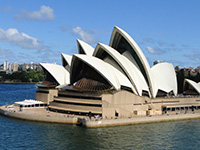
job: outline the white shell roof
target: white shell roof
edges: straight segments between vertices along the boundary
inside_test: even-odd
[[[130,44],[137,54],[144,67],[148,80],[150,88],[150,89],[152,96],[153,97],[155,98],[157,93],[155,89],[157,89],[156,81],[153,80],[155,80],[152,75],[151,72],[150,67],[147,60],[142,51],[135,41],[133,40],[131,36],[124,31],[118,27],[115,26],[112,33],[109,45],[112,46],[112,45],[114,41],[115,34],[118,33],[126,39],[129,44]]]
[[[62,60],[65,60],[67,64],[65,67],[58,65],[54,64],[42,63],[40,65],[53,76],[56,81],[62,86],[70,83],[70,68],[74,69],[78,72],[78,68],[74,67],[77,66],[75,60],[79,60],[87,65],[104,78],[112,86],[117,90],[124,86],[131,88],[136,95],[142,95],[142,90],[149,91],[150,97],[155,98],[159,89],[164,91],[168,93],[173,90],[174,94],[177,95],[177,81],[175,72],[172,64],[166,63],[162,63],[155,65],[151,69],[148,62],[142,51],[135,41],[133,40],[131,36],[121,29],[115,26],[112,33],[110,41],[109,46],[104,44],[98,43],[95,49],[88,44],[81,40],[77,39],[77,41],[79,52],[86,54],[86,55],[77,54],[72,56],[62,53]],[[128,50],[122,51],[121,55],[117,50],[113,49],[114,45],[119,43],[118,40],[122,36],[131,47],[136,54],[137,58],[133,55]],[[187,79],[187,82],[190,84],[200,93],[200,83],[196,83]],[[104,58],[104,61],[98,58],[102,56],[97,56],[100,49],[101,49],[109,54]],[[76,80],[76,78],[71,76],[71,80],[72,79]],[[139,58],[140,62],[138,60]],[[76,77],[79,78],[79,76]]]
[[[105,62],[98,58],[92,56],[77,54],[72,56],[78,58],[85,63],[91,67],[103,77],[109,82],[111,86],[112,86],[117,90],[119,90],[121,87],[121,85],[128,87],[132,89],[134,89],[134,88],[130,82],[126,77],[125,75],[124,75],[119,71],[115,68],[109,64]],[[73,62],[74,58],[73,60],[72,58],[72,63],[76,63],[77,62]],[[72,68],[75,69],[77,68]]]
[[[158,89],[159,89],[168,93],[171,91],[173,91],[176,96],[177,94],[177,82],[176,75],[173,65],[170,63],[161,63],[154,65],[151,69],[153,75],[156,81],[158,86],[156,87],[158,88],[153,90],[158,91]]]
[[[69,84],[70,82],[70,75],[69,73],[63,66],[55,64],[45,63],[40,63],[41,66],[52,75],[57,82],[61,85],[65,84]]]
[[[143,96],[142,95],[142,90],[149,91],[147,84],[142,74],[134,64],[124,56],[111,47],[107,45],[100,43],[98,43],[97,47],[96,47],[93,55],[97,57],[97,53],[100,49],[100,48],[108,53],[120,66],[124,71],[128,77],[130,81],[133,85],[135,88],[137,90],[133,92],[137,95]]]
[[[186,82],[189,84],[200,94],[200,82],[198,83],[195,82],[189,79],[185,79],[185,83]]]
[[[70,68],[71,64],[72,56],[67,54],[61,53],[62,56],[65,60],[69,66]]]
[[[77,39],[77,44],[79,45],[78,48],[80,54],[80,51],[79,46],[82,47],[82,48],[86,55],[88,55],[92,56],[93,52],[94,52],[94,48],[85,42],[81,40]]]

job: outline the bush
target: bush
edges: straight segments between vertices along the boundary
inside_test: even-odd
[[[23,71],[16,71],[18,72],[14,72],[11,74],[7,74],[4,72],[0,72],[0,80],[1,82],[5,82],[7,80],[8,82],[8,80],[12,82],[16,82],[14,81],[21,82],[40,82],[44,80],[44,75],[43,71],[31,71],[27,72]]]

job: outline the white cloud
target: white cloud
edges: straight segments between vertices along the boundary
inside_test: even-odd
[[[43,5],[43,7],[42,5],[39,11],[37,11],[29,12],[25,10],[23,10],[22,9],[21,14],[16,14],[15,17],[16,19],[20,19],[33,20],[53,20],[55,19],[54,10],[48,6]]]
[[[153,48],[149,46],[147,46],[146,49],[150,54],[162,54],[166,52],[158,47],[155,47]]]
[[[96,38],[93,36],[91,31],[87,31],[80,28],[82,27],[74,27],[73,29],[72,27],[72,32],[79,37],[79,38],[87,43],[92,44],[96,43]]]
[[[146,50],[151,54],[155,54],[155,51],[152,47],[148,46],[147,45]]]
[[[47,46],[45,46],[38,41],[39,40],[35,38],[28,35],[24,33],[19,33],[19,31],[17,29],[13,28],[9,28],[8,30],[4,30],[0,28],[0,41],[5,42],[7,42],[18,46],[25,49],[32,49],[43,50],[47,48]]]

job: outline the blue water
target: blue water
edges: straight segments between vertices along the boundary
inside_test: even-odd
[[[93,150],[106,149],[113,150],[118,149],[143,150],[166,150],[189,149],[193,149],[200,150],[200,119],[183,121],[170,122],[145,124],[125,126],[103,128],[89,129],[72,125],[48,123],[35,122],[19,120],[0,116],[0,150],[4,149],[21,150],[25,149],[42,150],[55,150],[59,149],[64,150],[64,149],[71,150]],[[17,84],[19,85],[0,84],[0,105],[9,104],[18,101],[26,99],[34,99],[34,96],[36,89],[33,84]]]

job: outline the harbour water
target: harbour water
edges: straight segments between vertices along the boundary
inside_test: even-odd
[[[155,150],[176,149],[200,149],[200,119],[181,121],[168,122],[158,123],[144,124],[125,126],[101,128],[95,128],[91,129],[80,127],[73,125],[60,124],[48,123],[34,122],[21,120],[0,116],[0,149],[9,149],[16,150],[31,149],[36,150],[40,149],[43,150],[60,149],[75,150],[88,149],[92,150],[101,149],[131,149],[147,150],[151,149]],[[0,105],[10,104],[16,101],[20,101],[26,99],[34,99],[34,95],[36,90],[34,84],[0,84]]]

